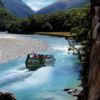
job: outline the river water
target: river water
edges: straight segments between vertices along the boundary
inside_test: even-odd
[[[11,92],[15,94],[17,98],[17,100],[75,100],[75,98],[68,94],[63,91],[63,89],[68,88],[74,88],[79,86],[81,82],[80,82],[79,78],[80,72],[80,64],[77,56],[72,54],[73,53],[68,53],[68,45],[69,47],[67,40],[66,40],[63,38],[54,37],[37,35],[32,35],[34,36],[26,36],[26,37],[44,41],[45,42],[50,46],[50,49],[47,51],[43,52],[39,52],[39,53],[44,54],[49,54],[54,55],[54,56],[56,59],[55,65],[53,66],[49,66],[43,67],[35,71],[30,71],[30,72],[26,69],[24,64],[26,57],[27,56],[21,57],[19,58],[0,65],[0,91],[7,91]]]

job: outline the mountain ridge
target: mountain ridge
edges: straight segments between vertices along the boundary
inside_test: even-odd
[[[84,5],[89,3],[89,0],[66,0],[68,1],[64,0],[60,0],[44,8],[39,10],[37,13],[38,14],[47,14],[51,13],[62,10],[66,10],[72,8],[76,7],[74,8],[79,7],[80,7]]]
[[[32,9],[21,0],[0,0],[0,1],[7,10],[18,17],[23,17],[21,18],[30,16],[35,13]]]
[[[3,7],[4,6],[1,0],[0,1],[0,7]]]
[[[84,5],[89,3],[89,0],[60,0],[46,7],[41,9],[37,12],[34,12],[27,4],[26,5],[24,1],[20,0],[0,0],[0,7],[2,7],[6,9],[11,13],[17,16],[17,17],[21,17],[22,18],[31,16],[33,14],[48,14],[63,10],[67,10],[71,8],[77,8],[78,6],[78,8],[83,6]]]

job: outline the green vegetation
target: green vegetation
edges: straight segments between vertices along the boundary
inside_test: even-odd
[[[8,30],[8,29],[12,23],[13,22],[16,20],[15,16],[11,15],[13,14],[8,14],[10,13],[5,10],[6,9],[0,8],[0,31],[3,31]]]
[[[78,49],[78,53],[79,57],[82,67],[81,74],[82,85],[85,89],[87,93],[87,87],[88,79],[89,71],[88,73],[89,69],[89,66],[90,62],[89,64],[90,60],[89,62],[90,52],[91,38],[90,31],[90,27],[89,23],[90,25],[89,18],[89,6],[86,6],[80,9],[72,9],[66,13],[70,13],[69,14],[71,20],[67,20],[71,22],[68,23],[67,21],[65,25],[69,25],[70,31],[72,34],[76,34],[77,38],[76,39],[76,43],[77,41],[81,42],[83,49],[82,47],[81,53]],[[77,50],[72,44],[71,47]]]
[[[60,11],[52,14],[44,15],[35,15],[35,14],[28,18],[23,19],[15,18],[15,16],[12,16],[14,15],[8,13],[5,9],[0,8],[0,30],[8,30],[10,32],[22,33],[26,33],[43,32],[70,32],[70,31],[75,34],[76,34],[80,37],[84,32],[84,35],[83,36],[87,34],[88,28],[88,14],[89,6],[85,6],[82,8],[75,8],[68,11]]]

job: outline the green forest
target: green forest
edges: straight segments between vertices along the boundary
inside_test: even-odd
[[[42,32],[69,32],[71,31],[73,33],[77,33],[78,35],[82,35],[83,33],[85,34],[86,32],[86,35],[89,27],[88,23],[89,24],[88,20],[89,18],[88,19],[89,11],[89,6],[85,6],[81,8],[75,8],[65,11],[67,10],[63,11],[59,11],[55,13],[51,14],[43,15],[37,15],[35,14],[31,16],[28,18],[23,18],[25,19],[18,18],[8,12],[6,9],[0,8],[0,31],[6,31],[14,33],[25,33],[29,34],[27,33]]]

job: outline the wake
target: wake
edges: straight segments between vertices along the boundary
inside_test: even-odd
[[[0,78],[0,86],[4,86],[15,82],[17,81],[21,81],[25,79],[26,78],[27,78],[31,76],[33,72],[29,72],[29,71],[25,69],[26,70],[21,71],[23,70],[19,71],[19,70],[13,73],[12,73]]]

